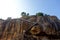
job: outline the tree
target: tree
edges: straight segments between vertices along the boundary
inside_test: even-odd
[[[43,16],[43,13],[41,12],[36,13],[37,16]]]
[[[27,16],[29,16],[29,13],[27,13]]]
[[[11,17],[8,17],[7,20],[11,20]]]
[[[47,14],[44,15],[47,16]]]
[[[21,14],[22,16],[26,16],[26,12],[22,12]]]
[[[45,14],[45,16],[49,16],[51,15]]]

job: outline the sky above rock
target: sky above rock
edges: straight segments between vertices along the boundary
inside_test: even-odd
[[[58,17],[59,19],[60,17],[60,0],[0,0],[0,18],[5,19],[8,17],[17,18],[21,17],[20,13],[21,15],[21,12],[25,11],[23,12],[30,13],[30,15],[33,15],[37,13],[38,12],[43,12],[45,14],[54,15]]]

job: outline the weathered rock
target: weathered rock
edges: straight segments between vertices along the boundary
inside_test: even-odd
[[[21,17],[20,19],[16,19],[6,20],[2,21],[1,19],[0,24],[0,29],[2,29],[0,32],[1,32],[0,35],[0,40],[45,40],[43,39],[49,40],[49,38],[50,36],[48,35],[60,35],[60,21],[59,23],[58,18],[53,16],[54,17],[50,16],[30,16],[29,18],[25,18]],[[37,24],[38,25],[35,24],[36,22]],[[23,20],[22,21],[22,19],[23,19]],[[41,38],[41,36],[42,36],[42,37]]]

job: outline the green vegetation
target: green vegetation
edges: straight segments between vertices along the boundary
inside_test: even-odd
[[[22,17],[29,16],[29,13],[26,14],[26,12],[22,12],[21,15]]]
[[[26,16],[26,12],[22,12],[21,15],[22,16]]]
[[[51,15],[45,14],[45,16],[49,16]]]
[[[42,13],[43,12],[38,12],[37,11],[36,16],[50,16],[50,15]],[[21,14],[22,17],[29,17],[29,13],[23,12]]]
[[[7,20],[11,20],[11,17],[8,17]]]
[[[42,12],[37,12],[39,13],[36,13],[37,16],[44,16]]]
[[[27,16],[29,16],[29,13],[27,13]]]

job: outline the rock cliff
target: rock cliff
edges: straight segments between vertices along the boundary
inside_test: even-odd
[[[60,36],[60,20],[55,16],[39,16],[34,15],[27,17],[23,17],[15,19],[7,20],[0,20],[0,40],[44,40],[44,39],[48,40],[56,38],[56,39],[59,38],[60,38],[59,34]]]

